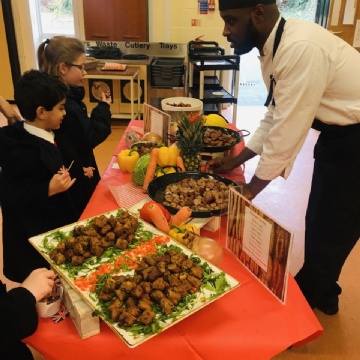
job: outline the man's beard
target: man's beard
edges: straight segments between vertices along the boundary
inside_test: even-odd
[[[242,55],[247,53],[251,51],[256,45],[258,37],[258,36],[250,18],[244,35],[244,39],[242,43],[238,44],[240,43],[233,42],[234,46],[234,53],[238,55]]]

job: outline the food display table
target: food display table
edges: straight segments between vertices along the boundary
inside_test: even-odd
[[[236,258],[230,251],[224,248],[224,259],[219,267],[239,281],[241,285],[218,300],[135,348],[129,348],[105,323],[101,322],[101,333],[84,340],[81,339],[70,317],[56,324],[49,318],[40,318],[38,328],[35,334],[24,341],[43,354],[47,360],[54,359],[85,359],[89,360],[126,358],[131,359],[174,359],[205,360],[234,359],[268,360],[292,345],[297,346],[307,343],[322,334],[323,329],[302,294],[292,276],[289,276],[287,299],[285,304],[280,303]],[[113,165],[116,161],[116,154],[126,147],[124,136],[120,142],[101,181],[83,214],[82,219],[88,218],[109,211],[117,209],[119,206],[109,189],[109,185],[124,184],[131,182],[131,176],[123,173]],[[222,216],[220,230],[213,233],[202,230],[203,234],[218,240],[225,247],[227,218]],[[132,119],[126,131],[142,128],[143,121]],[[244,179],[240,168],[229,176],[235,181]],[[238,150],[244,145],[240,143]]]

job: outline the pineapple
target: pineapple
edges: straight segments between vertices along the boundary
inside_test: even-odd
[[[201,165],[200,152],[203,146],[203,118],[197,113],[186,113],[184,112],[181,117],[177,122],[178,128],[176,135],[177,145],[180,151],[180,155],[183,159],[186,172],[187,171],[200,171]]]

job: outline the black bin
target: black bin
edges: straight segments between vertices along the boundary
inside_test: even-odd
[[[183,87],[184,63],[184,58],[160,57],[155,57],[151,64],[151,86],[156,87],[167,87],[171,88],[176,87]]]

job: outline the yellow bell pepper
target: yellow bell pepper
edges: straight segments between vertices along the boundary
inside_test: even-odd
[[[173,225],[172,226],[170,231],[168,234],[169,236],[183,244],[187,243],[184,239],[184,235],[185,236],[187,232],[191,232],[197,235],[200,235],[200,231],[198,227],[195,224],[191,223],[186,223],[188,224],[183,224],[179,226]]]
[[[132,173],[136,164],[140,157],[139,153],[135,150],[133,149],[129,149],[127,150],[123,150],[118,154],[117,159],[118,164],[121,170],[124,172]]]
[[[171,166],[168,166],[164,167],[159,167],[157,171],[156,172],[156,177],[159,177],[165,174],[173,173],[177,171],[176,170],[175,167]]]
[[[169,147],[160,147],[159,150],[159,154],[157,164],[162,167],[169,166],[175,166],[176,164],[177,157],[179,156],[180,152],[179,148],[175,145],[173,145]]]

